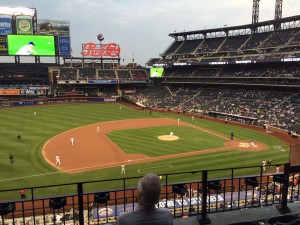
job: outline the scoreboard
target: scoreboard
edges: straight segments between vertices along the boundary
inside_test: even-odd
[[[18,55],[23,56],[54,56],[69,57],[71,56],[70,35],[70,22],[67,20],[60,20],[38,19],[36,10],[35,8],[17,7],[0,7],[0,56],[14,56]]]

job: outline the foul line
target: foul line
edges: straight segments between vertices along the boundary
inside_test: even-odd
[[[140,173],[142,172],[140,171],[151,169],[155,169],[165,167],[169,167],[173,168],[173,167],[170,163],[169,165],[165,165],[153,167],[149,167],[141,169],[136,170]]]

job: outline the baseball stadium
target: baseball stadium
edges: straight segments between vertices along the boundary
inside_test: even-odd
[[[160,200],[155,207],[169,209],[174,219],[174,224],[282,224],[299,224],[300,124],[299,114],[300,110],[300,15],[282,18],[282,0],[276,0],[275,19],[266,21],[258,21],[259,0],[253,0],[252,23],[237,26],[169,33],[174,42],[166,46],[159,58],[150,58],[144,67],[133,63],[123,65],[120,58],[121,46],[115,43],[105,44],[103,33],[96,36],[100,44],[90,43],[82,44],[82,57],[71,57],[70,21],[38,18],[36,8],[0,7],[0,47],[0,207],[1,223],[6,225],[67,224],[114,224],[121,213],[134,211],[138,206],[136,199],[138,195],[137,183],[145,174],[154,173],[159,177],[161,184]],[[271,215],[264,212],[271,209],[275,212]]]

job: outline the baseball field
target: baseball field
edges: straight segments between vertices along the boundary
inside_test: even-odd
[[[188,116],[158,112],[154,112],[150,115],[149,111],[138,110],[116,103],[91,104],[87,103],[61,104],[26,107],[0,108],[0,191],[5,190],[61,184],[129,177],[141,176],[146,173],[154,172],[159,174],[251,166],[261,166],[262,160],[271,160],[275,164],[289,162],[289,145],[263,131],[258,131],[228,124],[215,122],[198,118],[193,119]],[[68,194],[76,192],[71,188],[65,187],[47,193],[43,190],[37,192],[37,196],[49,196],[57,194]],[[18,199],[18,192],[0,192],[0,198]],[[259,173],[258,169],[246,169],[235,175]],[[181,181],[190,180],[196,177],[178,176],[174,178]],[[123,162],[126,166],[126,175],[120,175],[120,166]],[[108,181],[106,188],[115,188],[121,185]],[[219,171],[214,176],[228,176],[228,172]],[[62,164],[57,165],[55,157],[58,153]],[[12,164],[8,158],[11,153],[15,157]],[[230,140],[230,132],[234,132],[234,140]],[[249,146],[250,139],[254,142],[254,146]],[[70,140],[74,136],[74,145],[72,146]],[[94,186],[90,186],[91,191],[98,188]],[[16,137],[20,135],[20,140]]]

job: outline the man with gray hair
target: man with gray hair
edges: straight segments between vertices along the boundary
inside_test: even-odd
[[[145,176],[139,180],[137,191],[138,206],[136,210],[131,212],[125,212],[120,214],[114,225],[173,225],[173,216],[169,210],[165,208],[157,208],[156,205],[159,201],[161,190],[161,184],[160,179],[155,173],[145,174]]]

